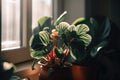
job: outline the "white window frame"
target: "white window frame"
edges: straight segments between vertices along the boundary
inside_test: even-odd
[[[22,2],[23,6],[21,6],[25,8],[21,8],[22,10],[22,17],[23,15],[22,21],[22,25],[21,25],[24,29],[23,28],[24,32],[23,30],[24,33],[21,35],[23,35],[22,39],[23,37],[23,43],[24,47],[16,49],[11,50],[1,51],[0,56],[0,58],[11,62],[15,64],[18,63],[19,63],[33,59],[30,57],[29,42],[29,40],[32,34],[32,5],[31,7],[32,3],[32,0],[22,0]],[[58,0],[53,0],[53,15],[54,17],[52,18],[56,19],[58,16],[58,12],[57,14],[58,10],[58,2],[59,4]],[[1,14],[1,6],[0,8],[0,16]],[[1,0],[0,1],[0,7],[1,5]],[[1,15],[0,17],[0,22],[1,20]],[[0,42],[1,40],[1,35],[0,37]],[[0,28],[1,31],[1,26]],[[1,25],[1,21],[0,24]],[[1,50],[1,46],[0,47]],[[1,45],[1,42],[0,44]]]

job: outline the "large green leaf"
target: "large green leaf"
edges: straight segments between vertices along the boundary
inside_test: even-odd
[[[35,50],[39,50],[43,48],[44,45],[42,43],[39,38],[39,34],[35,34],[37,35],[32,35],[30,39],[30,42],[29,43],[31,48]]]
[[[42,31],[40,32],[38,33],[40,34],[33,35],[30,40],[30,45],[31,49],[30,47],[31,55],[32,57],[38,59],[44,56],[49,53],[53,46],[50,39],[50,34],[46,31]]]
[[[45,16],[41,17],[38,21],[38,26],[41,32],[42,29],[43,30],[44,27],[51,27],[51,17]]]
[[[56,30],[60,33],[58,34],[63,34],[65,31],[70,25],[66,22],[61,22],[60,24],[56,26]]]
[[[76,44],[80,44],[83,45],[87,47],[90,43],[92,38],[87,32],[89,31],[89,27],[88,26],[84,24],[80,24],[80,25],[75,26],[71,25],[68,29],[68,33],[67,31],[66,36],[67,37],[69,41],[74,41],[74,40],[80,41]],[[70,39],[72,40],[69,40]],[[75,41],[75,42],[76,42],[77,41]]]
[[[78,24],[76,28],[75,26],[75,30],[77,34],[78,35],[79,35],[80,40],[83,42],[86,47],[90,44],[92,39],[91,34],[90,36],[87,32],[89,31],[89,27],[88,26],[84,24],[80,24],[79,26]]]
[[[40,50],[35,50],[31,48],[30,51],[31,58],[32,57],[36,59],[39,59],[43,57],[48,54],[51,50],[53,46],[47,45],[49,46],[44,47]]]
[[[94,35],[93,36],[93,40],[90,46],[91,50],[90,54],[92,55],[90,56],[94,56],[98,54],[96,53],[98,53],[100,49],[98,48],[102,48],[101,49],[107,45],[109,40],[110,33],[111,29],[110,20],[107,18],[106,18],[101,22],[103,23],[99,23],[98,22],[99,26],[95,28],[94,26],[94,32],[93,30]]]
[[[89,31],[89,27],[85,24],[80,24],[75,27],[76,32],[78,35],[85,34]]]

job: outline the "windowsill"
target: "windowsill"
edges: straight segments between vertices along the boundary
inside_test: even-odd
[[[16,63],[16,68],[17,68],[14,74],[13,75],[20,77],[22,79],[27,78],[31,80],[39,80],[39,74],[41,70],[39,66],[39,65],[36,64],[35,66],[35,70],[32,70],[31,66],[32,64],[32,60],[30,61],[25,62],[17,64]]]
[[[31,69],[29,68],[33,69],[31,68],[32,64],[33,61],[31,60],[28,61],[24,62],[16,64],[15,63],[16,68],[15,73],[18,72],[22,71],[26,69]]]

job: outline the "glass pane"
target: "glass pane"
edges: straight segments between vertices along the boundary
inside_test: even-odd
[[[20,47],[20,0],[2,0],[2,50],[5,50],[12,49]]]
[[[52,0],[32,0],[32,29],[33,29],[37,26],[37,22],[40,17],[43,16],[52,16]]]

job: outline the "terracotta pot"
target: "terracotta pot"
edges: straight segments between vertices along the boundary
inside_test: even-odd
[[[41,71],[40,80],[96,80],[96,77],[95,72],[92,68],[84,66],[73,65],[72,67],[57,68],[53,70],[55,71],[51,72],[52,73],[48,75],[47,71],[45,70],[43,70]]]
[[[72,74],[73,80],[96,80],[96,72],[92,67],[82,66],[81,66],[76,65],[72,66]]]

